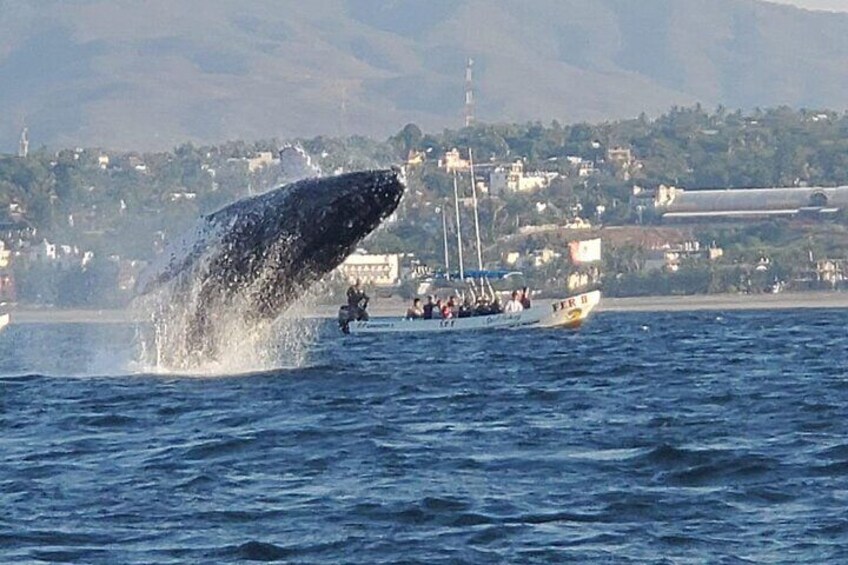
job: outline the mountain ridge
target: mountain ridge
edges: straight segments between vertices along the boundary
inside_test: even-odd
[[[0,1],[0,151],[14,151],[21,126],[28,126],[33,145],[109,147],[119,149],[164,149],[186,141],[202,143],[227,139],[359,134],[386,137],[411,121],[428,130],[462,126],[465,58],[474,58],[476,116],[484,122],[563,121],[600,121],[662,112],[674,105],[702,104],[743,109],[782,105],[843,110],[848,104],[848,14],[813,12],[757,0],[645,0],[538,0],[529,5],[515,0],[435,0],[425,4],[411,0],[394,0],[377,4],[364,0],[318,0],[308,3],[255,0],[247,10],[236,0],[199,1],[59,0],[25,3]]]

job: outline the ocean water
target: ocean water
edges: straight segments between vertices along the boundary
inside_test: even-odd
[[[522,331],[444,336],[340,337],[328,322],[297,367],[244,375],[190,376],[147,374],[131,367],[133,327],[75,325],[12,325],[0,335],[0,562],[165,563],[280,561],[304,563],[577,562],[650,563],[848,563],[848,311],[806,311],[597,314],[580,332]]]

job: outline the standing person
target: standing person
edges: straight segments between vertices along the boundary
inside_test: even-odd
[[[423,307],[423,318],[428,320],[433,318],[433,312],[435,305],[432,295],[428,295],[427,300]]]
[[[353,320],[367,320],[368,316],[366,310],[369,298],[361,287],[361,281],[358,277],[353,285],[348,288],[347,292],[348,310]]]
[[[506,304],[504,308],[504,313],[520,313],[525,309],[522,305],[519,291],[516,290],[512,292],[511,298]]]
[[[521,303],[524,310],[530,309],[531,307],[530,293],[529,288],[525,286],[522,291],[521,298]]]

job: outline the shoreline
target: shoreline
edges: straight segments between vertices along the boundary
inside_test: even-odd
[[[780,309],[848,309],[848,292],[789,292],[787,293],[750,295],[736,294],[696,295],[686,296],[616,297],[603,297],[595,312],[675,312],[698,311],[734,311]],[[141,321],[141,317],[130,310],[112,309],[86,310],[82,309],[32,308],[22,308],[10,310],[12,324],[129,324]],[[373,317],[401,316],[408,302],[397,299],[374,299],[368,310]],[[310,308],[305,317],[312,318],[335,319],[338,307],[334,305],[319,305]],[[549,299],[538,299],[537,302],[545,302]]]

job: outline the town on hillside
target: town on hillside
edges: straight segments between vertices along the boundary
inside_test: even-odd
[[[350,256],[323,286],[332,299],[352,280],[361,279],[381,295],[406,297],[434,291],[456,279],[482,270],[505,286],[530,286],[536,293],[554,296],[597,285],[613,296],[837,290],[845,286],[848,233],[848,117],[827,111],[759,110],[750,114],[699,108],[675,108],[657,119],[640,118],[604,124],[471,124],[459,130],[427,135],[412,123],[384,142],[361,137],[229,142],[208,148],[186,144],[164,153],[119,152],[96,148],[30,149],[32,132],[22,131],[17,155],[0,155],[0,302],[67,307],[120,307],[129,303],[138,274],[199,217],[228,203],[309,176],[402,164],[409,187],[398,211]]]

